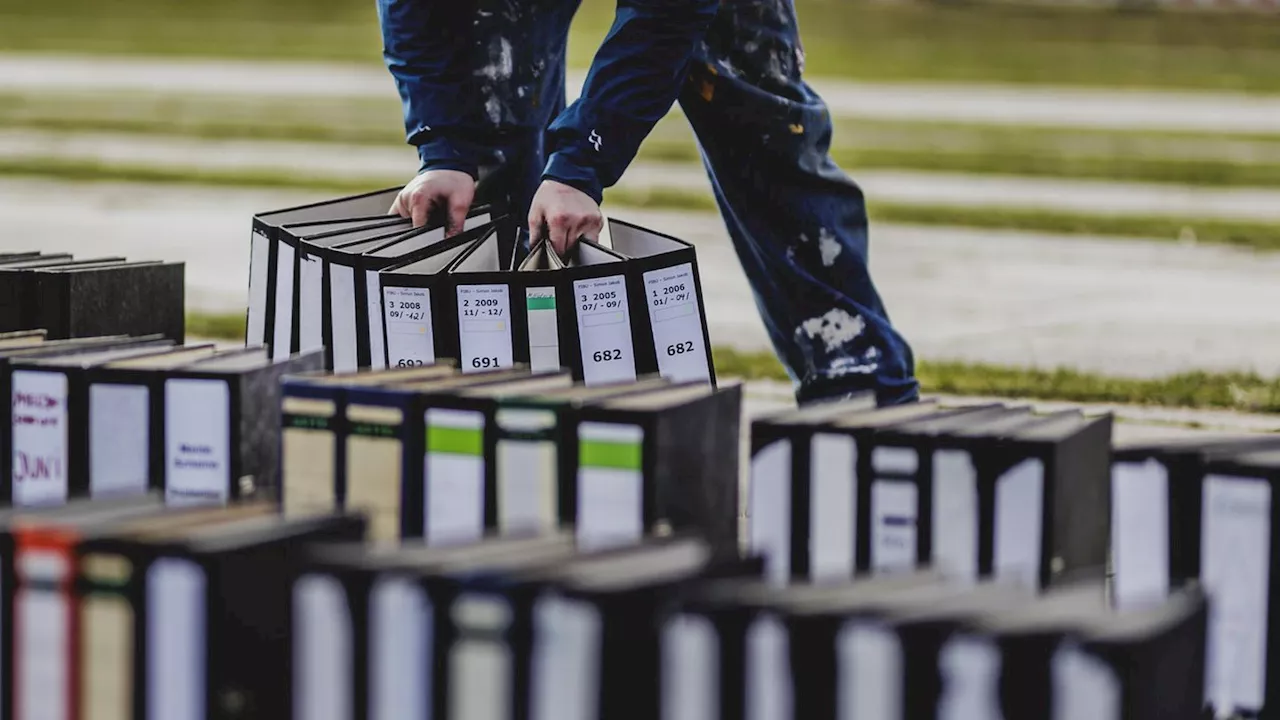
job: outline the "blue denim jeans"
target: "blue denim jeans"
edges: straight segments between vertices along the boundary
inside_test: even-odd
[[[795,383],[797,400],[803,404],[873,389],[881,406],[913,401],[919,396],[911,348],[893,327],[868,270],[868,223],[863,192],[829,157],[833,125],[824,101],[802,80],[804,57],[792,0],[724,0],[708,35],[695,54],[679,102],[694,131],[722,215],[775,350]],[[576,3],[529,2],[527,12],[494,13],[476,22],[479,29],[492,22],[495,36],[517,39],[509,45],[516,67],[538,67],[531,82],[496,82],[486,89],[527,128],[545,128],[565,105],[565,40]],[[500,153],[517,218],[523,218],[545,163],[543,134],[535,130],[510,138]]]

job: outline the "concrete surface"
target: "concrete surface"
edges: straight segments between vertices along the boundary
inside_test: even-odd
[[[1044,88],[1031,86],[904,84],[860,83],[811,77],[808,82],[822,94],[833,114],[851,117],[1104,128],[1200,130],[1222,133],[1280,133],[1280,98],[1228,93],[1194,93]],[[389,73],[375,61],[357,66],[319,63],[137,58],[119,57],[0,54],[0,91],[51,91],[102,90],[217,93],[243,95],[324,95],[382,97],[395,91]],[[575,71],[569,79],[570,98],[576,97],[585,74]]]
[[[1109,241],[1003,232],[884,225],[873,228],[871,266],[894,320],[922,357],[989,362],[1015,366],[1072,367],[1121,375],[1154,376],[1196,368],[1214,370],[1245,369],[1275,376],[1280,369],[1280,257],[1217,247],[1190,247],[1167,242]],[[188,306],[208,311],[239,311],[244,307],[247,284],[248,240],[252,213],[322,199],[324,193],[180,188],[119,184],[72,184],[35,180],[0,180],[0,250],[68,251],[84,257],[120,254],[133,258],[187,261]],[[713,342],[749,350],[768,348],[768,341],[735,254],[718,217],[709,214],[638,211],[616,208],[609,213],[691,240],[697,247]]]

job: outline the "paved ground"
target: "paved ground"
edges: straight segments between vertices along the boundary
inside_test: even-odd
[[[1200,188],[1172,185],[883,170],[857,171],[852,172],[872,201],[924,205],[935,204],[1042,209],[1075,212],[1280,221],[1280,190],[1257,188]],[[183,169],[268,172],[323,176],[379,183],[412,176],[419,162],[410,147],[351,146],[342,144],[163,137],[102,133],[63,133],[26,130],[0,131],[0,159],[50,158]],[[629,168],[618,187],[631,189],[662,188],[710,192],[706,175],[699,165],[638,163]]]
[[[1149,376],[1190,369],[1249,369],[1275,376],[1280,355],[1280,258],[1217,247],[1190,247],[1161,242],[1101,241],[985,231],[883,226],[875,228],[871,264],[895,321],[923,357],[964,359],[1020,366],[1068,366],[1117,374]],[[65,250],[84,257],[123,253],[131,258],[185,260],[188,264],[188,302],[195,309],[229,311],[244,308],[249,222],[252,213],[318,199],[323,195],[311,193],[0,180],[0,250],[30,249]],[[713,215],[616,209],[617,216],[689,239],[697,244],[713,342],[748,349],[769,347],[737,260],[718,219]]]
[[[1280,133],[1280,98],[1217,93],[1182,93],[1049,89],[1019,86],[1005,86],[855,83],[817,78],[810,81],[826,100],[833,114],[854,117],[1002,123],[1024,126],[1029,125],[1155,129],[1207,130],[1222,133]],[[150,59],[40,55],[0,55],[0,91],[114,90],[221,93],[244,95],[310,95],[383,96],[394,91],[389,74],[376,64],[354,66],[301,63],[191,60],[167,58],[160,62]],[[581,73],[570,78],[571,96],[581,85]]]

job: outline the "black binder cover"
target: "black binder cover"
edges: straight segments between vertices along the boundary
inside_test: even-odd
[[[165,414],[165,465],[164,482],[166,497],[171,503],[223,503],[264,493],[272,497],[278,490],[281,433],[280,418],[281,378],[287,374],[320,369],[323,359],[321,352],[295,355],[287,361],[273,362],[250,355],[243,358],[212,359],[169,372],[164,384]]]
[[[53,268],[30,273],[36,284],[36,300],[26,318],[26,326],[48,328],[50,339],[87,337],[115,334],[141,335],[160,334],[178,344],[185,341],[185,306],[184,263],[140,262],[77,268]]]
[[[388,213],[401,188],[395,187],[354,196],[335,199],[307,205],[256,214],[253,218],[250,249],[249,284],[249,305],[247,311],[246,345],[269,345],[274,337],[274,321],[276,296],[279,228],[286,224],[360,218]]]
[[[154,543],[142,550],[147,561],[145,579],[147,718],[176,717],[242,718],[250,720],[288,719],[292,673],[290,588],[286,578],[305,544],[328,541],[359,541],[364,537],[365,520],[357,515],[324,515],[289,519],[273,515],[197,529],[184,538]],[[128,555],[128,540],[116,548]]]
[[[382,296],[384,344],[387,352],[387,364],[393,368],[433,363],[436,357],[458,357],[458,321],[455,301],[451,300],[447,272],[458,260],[485,239],[497,233],[494,225],[485,225],[467,231],[431,246],[435,251],[428,256],[394,264],[381,270],[378,275]]]
[[[14,502],[14,428],[49,428],[53,430],[47,438],[48,449],[60,455],[67,447],[66,436],[56,432],[56,427],[70,428],[67,403],[69,387],[57,382],[46,383],[32,392],[28,391],[18,398],[14,396],[12,362],[19,361],[83,355],[108,350],[120,350],[170,344],[158,336],[140,338],[112,339],[97,338],[84,341],[53,341],[30,349],[9,351],[0,351],[0,396],[10,397],[10,422],[0,424],[0,457],[9,458],[8,462],[0,463],[0,503]],[[66,465],[55,466],[46,460],[38,464],[44,467],[31,466],[33,476],[52,479],[58,474],[65,478]]]
[[[126,262],[124,257],[113,257],[76,260],[69,255],[51,255],[18,262],[0,264],[0,332],[34,329],[31,323],[35,321],[34,313],[39,296],[35,271],[40,270],[98,266]]]
[[[1202,489],[1200,580],[1215,607],[1209,621],[1206,684],[1206,697],[1219,715],[1238,713],[1248,717],[1271,718],[1280,706],[1280,603],[1280,551],[1277,547],[1275,529],[1280,522],[1275,491],[1280,480],[1280,451],[1273,450],[1213,459],[1207,463]]]
[[[643,374],[655,372],[676,381],[705,381],[716,384],[704,301],[694,246],[684,241],[625,222],[609,218],[611,249],[627,258],[628,289],[636,335],[646,339],[636,346],[637,371]],[[640,305],[647,306],[647,312],[639,312]]]
[[[670,386],[669,380],[652,376],[635,382],[592,386],[580,386],[557,392],[501,399],[495,416],[496,438],[493,457],[486,456],[486,462],[493,464],[497,473],[499,526],[505,530],[531,530],[545,525],[542,520],[534,521],[529,517],[539,515],[537,509],[504,500],[510,493],[522,498],[527,493],[536,493],[539,486],[550,485],[554,490],[554,514],[550,526],[571,525],[577,503],[576,462],[571,462],[566,453],[578,447],[577,410],[589,404],[636,393],[649,392]],[[517,446],[549,458],[549,467],[536,463],[523,462],[523,453],[515,457],[508,453]]]
[[[1111,470],[1111,499],[1112,517],[1111,538],[1115,601],[1121,606],[1161,599],[1170,588],[1199,577],[1202,499],[1206,463],[1252,452],[1280,449],[1280,437],[1271,434],[1228,438],[1183,438],[1157,442],[1117,443],[1113,448]],[[1133,517],[1134,512],[1146,516],[1154,513],[1162,516],[1165,524],[1162,538],[1149,537],[1149,533],[1160,532],[1158,525],[1153,527],[1142,517]],[[1152,577],[1153,562],[1163,566],[1158,588],[1143,579]],[[1162,559],[1145,554],[1153,547],[1161,548],[1168,554]]]
[[[574,463],[578,488],[574,523],[583,546],[606,546],[631,543],[662,528],[699,533],[708,540],[717,555],[738,555],[739,464],[742,388],[738,383],[715,389],[706,384],[694,384],[646,394],[630,395],[585,406],[578,411],[578,445],[561,455]],[[628,517],[592,517],[583,512],[589,494],[615,514],[625,509]]]
[[[68,497],[89,495],[88,469],[89,421],[89,378],[93,368],[116,361],[135,359],[152,359],[172,353],[174,348],[169,340],[158,340],[152,343],[145,343],[97,353],[45,359],[14,359],[11,364],[14,393],[19,397],[26,393],[18,387],[18,376],[34,383],[33,388],[48,388],[54,397],[62,393],[65,398],[65,410],[59,415],[54,407],[44,412],[28,405],[28,412],[21,417],[40,421],[40,427],[48,427],[50,434],[40,431],[38,436],[26,438],[29,448],[20,447],[16,433],[13,438],[15,473],[20,467],[29,480],[39,475],[37,464],[44,461],[54,470],[51,480],[61,473],[63,495],[54,487],[49,494],[39,492],[26,499],[18,498],[16,483],[22,479],[15,475],[14,502],[20,504],[64,501]],[[19,418],[17,403],[13,417]]]

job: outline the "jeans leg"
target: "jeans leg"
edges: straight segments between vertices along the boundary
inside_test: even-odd
[[[539,184],[546,161],[546,128],[566,107],[566,59],[568,31],[580,0],[478,0],[474,27],[475,79],[478,102],[483,104],[480,122],[498,140],[498,167],[494,168],[493,183],[507,201],[512,220],[521,228],[525,227],[529,206]],[[520,245],[528,250],[527,231],[521,230]]]
[[[833,127],[824,101],[802,80],[803,56],[792,0],[725,0],[708,36],[696,53],[680,103],[696,134],[716,198],[774,347],[796,384],[797,399],[803,403],[874,389],[881,405],[913,401],[919,396],[912,352],[907,342],[893,327],[868,271],[868,225],[863,191],[831,160],[829,149]]]

